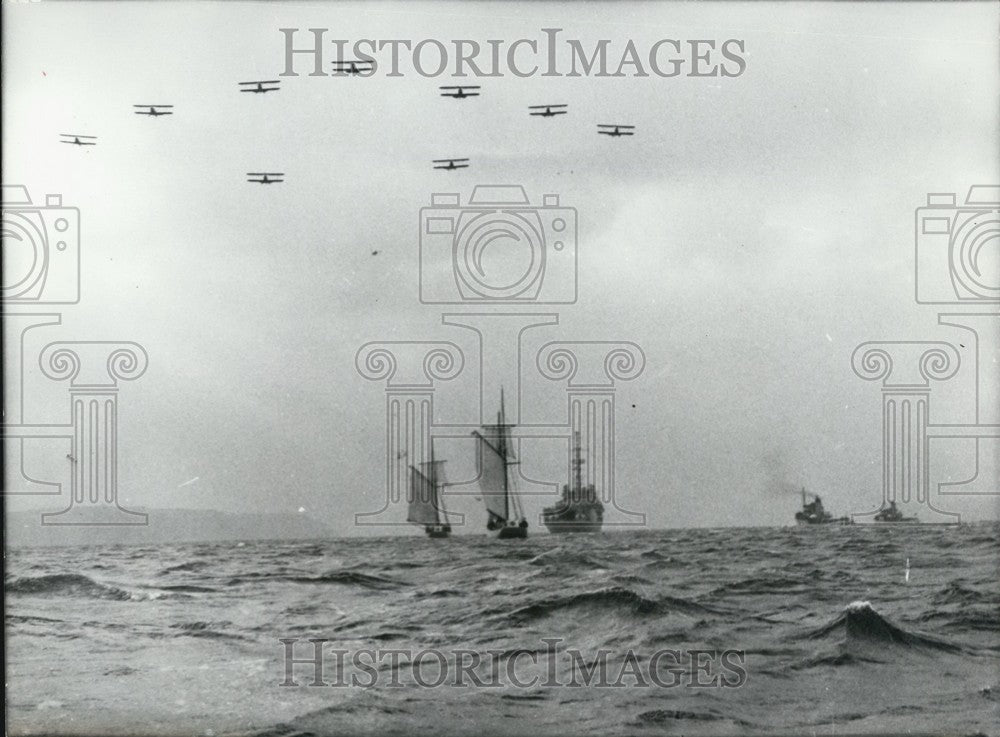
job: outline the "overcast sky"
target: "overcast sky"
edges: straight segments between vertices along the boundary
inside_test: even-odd
[[[838,515],[874,509],[881,500],[881,395],[877,384],[859,380],[850,368],[852,350],[866,340],[950,340],[961,334],[937,325],[937,309],[913,301],[913,214],[931,192],[966,192],[970,184],[998,183],[998,5],[984,4],[470,4],[58,3],[3,4],[3,181],[26,184],[36,201],[54,191],[81,211],[83,299],[32,344],[64,339],[137,341],[149,351],[149,371],[120,394],[120,496],[125,506],[294,511],[301,507],[344,534],[353,534],[354,513],[380,508],[384,493],[385,385],[361,379],[353,366],[358,347],[370,340],[451,340],[473,357],[472,333],[440,324],[443,308],[418,301],[418,215],[435,191],[471,193],[474,184],[523,183],[533,203],[552,192],[579,213],[577,304],[536,310],[559,313],[559,325],[538,330],[538,343],[554,340],[629,340],[643,347],[646,370],[617,389],[617,499],[656,526],[789,524],[799,499],[776,489],[805,484]],[[277,94],[239,94],[237,81],[277,78],[284,66],[282,27],[323,28],[342,39],[541,39],[541,28],[562,27],[564,38],[648,46],[662,38],[744,39],[746,72],[735,78],[481,78],[481,97],[454,101],[437,96],[440,78],[285,78]],[[29,380],[28,414],[33,421],[65,422],[68,403],[63,385]],[[438,422],[462,422],[475,400],[461,379],[436,398]],[[27,460],[40,476],[68,474],[61,447],[41,442]],[[973,519],[997,517],[998,497],[950,497],[943,506]],[[525,448],[523,463],[559,482],[564,462],[557,451]],[[967,445],[931,461],[939,479],[969,476]],[[451,479],[472,473],[471,444],[446,448]],[[528,104],[568,103],[570,113],[560,118],[528,118]],[[633,123],[636,136],[616,139],[596,135],[596,123]],[[132,104],[175,104],[171,118],[135,117]],[[248,185],[247,171],[284,171],[281,185]],[[933,421],[967,422],[948,411],[965,404],[953,396],[935,407]],[[61,146],[58,133],[99,135],[97,147]],[[468,156],[470,169],[432,171],[431,159]],[[560,385],[544,384],[538,412],[561,406]],[[996,480],[998,448],[983,445],[981,474]],[[485,515],[469,497],[452,502],[479,529]],[[53,499],[17,497],[17,505],[53,507]],[[552,499],[530,498],[525,504],[534,516]],[[948,388],[968,398],[975,389],[968,381]]]

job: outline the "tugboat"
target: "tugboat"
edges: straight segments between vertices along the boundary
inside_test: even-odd
[[[487,530],[499,539],[526,539],[528,530],[528,523],[514,485],[514,479],[509,470],[510,465],[516,465],[517,461],[511,448],[510,429],[515,426],[506,423],[502,391],[499,411],[496,425],[483,425],[483,433],[472,431],[478,442],[479,474],[479,484],[488,514]]]
[[[582,467],[584,463],[581,451],[579,433],[574,433],[573,472],[572,486],[568,484],[563,485],[561,500],[554,505],[543,510],[542,520],[550,533],[567,533],[598,532],[602,529],[604,506],[597,497],[595,485],[584,485],[582,479]]]
[[[812,502],[807,503],[807,492],[803,486],[801,493],[802,495],[802,510],[795,514],[796,525],[836,524],[834,525],[850,525],[854,522],[848,517],[843,517],[835,518],[824,509],[821,499],[818,495],[809,493],[813,498]]]
[[[918,517],[913,516],[907,517],[898,509],[894,501],[890,501],[888,507],[881,510],[874,516],[874,522],[879,523],[919,523]]]
[[[432,446],[431,460],[420,464],[421,470],[410,465],[408,522],[423,526],[429,538],[449,538],[452,526],[447,522],[446,512],[444,508],[442,490],[445,485],[442,465],[444,461],[435,460]]]

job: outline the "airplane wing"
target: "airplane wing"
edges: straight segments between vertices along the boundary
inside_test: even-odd
[[[70,134],[59,134],[61,138],[68,139],[70,140],[62,140],[59,142],[75,145],[96,145],[96,136],[90,136]]]

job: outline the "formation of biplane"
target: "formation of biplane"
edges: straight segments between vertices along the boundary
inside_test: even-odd
[[[335,75],[361,76],[373,72],[372,62],[367,60],[337,60],[332,62]],[[262,94],[280,91],[281,80],[256,80],[236,83],[240,93]],[[440,96],[460,100],[481,96],[481,85],[450,85],[439,87]],[[568,114],[568,103],[548,103],[528,106],[529,116],[549,118]],[[133,104],[135,115],[155,117],[174,115],[174,104]],[[635,125],[615,123],[597,125],[597,134],[615,138],[634,136]],[[277,172],[247,172],[247,182],[266,185],[283,183],[285,174]],[[432,168],[436,170],[454,170],[470,168],[470,158],[444,158],[432,160]],[[83,134],[60,134],[60,142],[78,146],[97,146],[97,137]]]

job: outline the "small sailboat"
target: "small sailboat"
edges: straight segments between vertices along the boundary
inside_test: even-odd
[[[408,497],[409,504],[407,522],[424,526],[426,534],[431,538],[446,538],[450,536],[451,527],[447,520],[446,512],[444,508],[442,490],[445,485],[443,470],[443,461],[435,460],[432,447],[430,462],[420,463],[420,470],[411,465],[410,470]]]
[[[473,435],[477,438],[480,471],[479,484],[488,514],[487,529],[501,539],[523,539],[527,537],[528,523],[515,488],[514,480],[509,467],[517,463],[511,447],[510,429],[514,426],[506,423],[502,390],[499,411],[496,425],[483,425],[482,433],[474,431]]]

